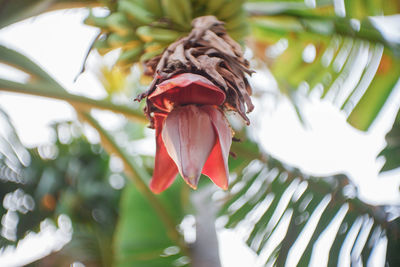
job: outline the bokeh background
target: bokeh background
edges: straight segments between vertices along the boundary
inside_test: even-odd
[[[305,1],[187,1],[190,10],[178,8],[180,1],[20,1],[0,1],[0,188],[1,208],[0,266],[196,266],[193,256],[197,244],[196,223],[210,221],[209,231],[215,231],[219,241],[209,240],[209,248],[217,246],[222,266],[399,266],[400,141],[398,112],[400,100],[400,4],[397,0]],[[132,100],[145,90],[151,78],[143,76],[142,61],[161,52],[166,45],[187,33],[191,18],[212,13],[225,22],[229,33],[242,44],[246,57],[257,72],[250,77],[256,109],[250,114],[251,124],[248,128],[236,114],[228,113],[228,118],[240,142],[234,143],[231,150],[237,157],[230,157],[230,188],[226,192],[216,188],[208,178],[202,177],[199,191],[190,190],[178,177],[171,189],[156,197],[146,189],[154,164],[154,135],[142,113],[143,105]]]

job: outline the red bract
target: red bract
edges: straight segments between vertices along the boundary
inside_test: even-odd
[[[191,188],[196,188],[200,175],[205,174],[219,187],[227,190],[229,173],[228,166],[228,159],[232,136],[231,130],[221,110],[217,105],[221,105],[225,99],[225,93],[201,75],[186,73],[174,77],[159,84],[154,92],[147,98],[163,112],[154,112],[154,124],[156,131],[156,153],[154,173],[150,185],[151,190],[156,193],[162,192],[172,183],[178,171]]]
[[[225,100],[225,93],[206,78],[200,75],[189,73],[182,73],[157,85],[157,87],[152,94],[147,97],[158,109],[168,112],[172,110],[174,106],[178,106],[188,104],[221,105]]]

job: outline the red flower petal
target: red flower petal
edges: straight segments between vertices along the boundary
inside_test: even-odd
[[[203,167],[216,141],[215,131],[211,122],[209,114],[195,105],[189,105],[185,106],[179,107],[171,111],[166,119],[162,133],[162,138],[166,148],[170,156],[174,161],[177,166],[180,173],[184,179],[192,188],[196,188]]]
[[[178,170],[173,160],[169,155],[162,139],[161,133],[165,119],[165,115],[159,114],[155,114],[154,117],[155,126],[156,134],[156,148],[155,165],[152,179],[150,182],[150,189],[155,193],[160,193],[170,186],[174,180],[178,172]]]
[[[215,184],[225,190],[228,189],[228,183],[229,173],[228,160],[230,148],[232,141],[232,132],[224,116],[221,111],[216,108],[212,106],[203,106],[199,108],[207,113],[210,117],[215,131],[217,136],[217,140],[212,150],[210,155],[207,160],[202,171],[203,174],[208,176]]]
[[[225,100],[225,92],[219,88],[206,78],[200,75],[189,73],[184,73],[175,76],[158,84],[156,89],[148,98],[158,109],[165,111],[171,111],[175,106],[189,104],[216,105],[221,105]]]

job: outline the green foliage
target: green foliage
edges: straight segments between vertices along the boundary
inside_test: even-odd
[[[399,243],[400,235],[400,231],[399,233],[400,225],[400,219],[398,218],[391,222],[390,223],[388,229],[388,233],[387,235],[389,236],[388,241],[387,254],[386,252],[387,257],[386,259],[389,266],[399,266],[400,264],[400,255],[398,252],[400,248],[400,241]]]
[[[5,64],[17,70],[20,70],[30,76],[25,82],[17,82],[10,80],[0,78],[0,90],[5,91],[22,93],[39,96],[50,97],[55,99],[64,100],[78,108],[84,109],[88,107],[93,107],[100,109],[112,110],[115,112],[123,114],[130,119],[142,122],[147,122],[142,112],[134,109],[125,105],[115,105],[109,101],[103,100],[98,101],[96,100],[81,96],[67,93],[67,91],[34,62],[20,53],[4,46],[0,45],[0,62]]]
[[[3,133],[0,137],[0,181],[2,185],[0,188],[0,193],[3,199],[9,192],[13,192],[17,190],[19,185],[22,181],[19,175],[21,168],[25,165],[29,164],[30,158],[29,154],[21,144],[13,126],[10,122],[10,118],[5,112],[0,109],[0,123],[2,126]],[[26,206],[22,205],[19,207],[10,201],[3,201],[4,205],[0,205],[0,214],[5,215],[9,208],[12,207],[14,212],[19,210],[19,208],[24,212],[32,209],[32,196],[27,196],[28,201]],[[17,233],[16,229],[10,227],[11,229],[6,229],[2,230],[2,235],[0,238],[0,246],[4,246],[9,244],[13,244]],[[24,197],[24,192],[19,191],[18,195]],[[4,223],[2,228],[6,228],[8,224]],[[13,214],[14,219],[16,214]],[[12,198],[8,199],[12,201]],[[5,237],[9,236],[9,238]]]
[[[267,63],[278,82],[280,90],[290,98],[295,106],[299,108],[297,94],[315,94],[334,103],[348,115],[348,122],[355,127],[362,130],[367,130],[376,117],[388,98],[398,80],[400,61],[400,43],[389,39],[377,22],[368,16],[381,14],[387,11],[386,5],[395,6],[391,13],[398,12],[398,1],[363,1],[346,1],[344,10],[335,10],[331,1],[317,1],[316,8],[309,7],[302,1],[257,1],[257,3],[248,3],[245,7],[251,16],[252,36],[256,41],[255,51],[258,58],[263,59]]]
[[[57,0],[53,1],[45,0],[15,0],[11,1],[7,0],[0,0],[0,28],[4,27],[30,17],[35,16],[47,11],[62,8],[71,8],[82,7],[97,4],[102,1],[92,0]]]
[[[185,258],[180,250],[167,234],[168,230],[159,219],[157,214],[149,203],[132,184],[131,184],[124,189],[121,205],[121,216],[116,229],[116,234],[114,237],[114,250],[116,253],[114,261],[115,266],[175,266],[184,266]],[[178,224],[182,219],[184,214],[181,206],[188,200],[182,198],[182,182],[178,182],[160,196],[164,205],[168,206],[168,210],[174,214],[174,218]]]
[[[338,266],[341,253],[348,253],[353,263],[357,262],[366,263],[375,247],[384,236],[389,239],[389,250],[395,250],[399,243],[400,237],[396,231],[396,225],[388,222],[388,214],[385,206],[372,206],[361,201],[356,195],[356,187],[343,175],[338,175],[331,177],[307,177],[298,170],[288,167],[269,156],[265,161],[256,160],[250,163],[236,179],[231,190],[222,197],[224,203],[219,215],[228,219],[224,227],[233,228],[245,225],[248,230],[246,242],[259,256],[263,264],[273,264],[277,266],[283,266],[287,264],[299,266],[309,266],[311,260],[315,253],[328,252],[328,266]],[[324,243],[323,250],[316,252],[315,246],[327,233],[329,229],[335,237],[332,243]],[[350,250],[346,251],[346,245],[350,241]],[[302,251],[302,245],[306,245]]]
[[[399,112],[396,117],[392,128],[387,134],[385,138],[386,138],[386,146],[381,152],[378,156],[384,156],[386,161],[381,170],[381,172],[392,170],[400,167],[400,112]]]
[[[399,79],[400,67],[400,59],[393,57],[391,53],[386,51],[382,55],[382,57],[376,73],[368,88],[348,117],[348,122],[357,128],[363,130],[367,130],[383,107],[397,83]],[[344,107],[353,105],[352,97],[356,92],[355,90],[348,98],[344,104]],[[365,78],[366,80],[368,74],[366,72]],[[361,79],[360,84],[364,81]]]
[[[15,244],[31,231],[38,231],[43,220],[50,218],[56,223],[60,214],[65,214],[71,219],[74,230],[73,243],[65,250],[79,251],[79,247],[85,247],[89,240],[97,245],[112,237],[118,216],[118,205],[121,192],[111,187],[109,180],[111,175],[118,175],[123,179],[122,174],[112,173],[109,169],[109,157],[99,145],[90,144],[82,134],[80,128],[74,123],[61,123],[53,125],[55,140],[53,144],[31,149],[24,148],[19,142],[10,123],[1,122],[4,126],[8,128],[14,137],[11,143],[6,139],[2,139],[2,145],[7,145],[11,148],[19,148],[18,154],[15,149],[7,149],[0,154],[2,159],[14,159],[12,163],[6,160],[0,161],[0,165],[2,170],[0,198],[4,204],[2,208],[2,214],[13,214],[18,222],[13,227],[3,225],[2,230],[8,227],[8,231],[16,235],[7,237],[1,237],[2,247],[6,244]],[[76,260],[100,259],[99,255],[105,251],[95,250],[92,255],[82,255],[80,259],[77,253],[73,254]],[[29,165],[20,160],[21,155],[30,159]],[[83,232],[87,236],[83,239],[79,239]],[[98,237],[100,232],[104,235],[103,239]]]

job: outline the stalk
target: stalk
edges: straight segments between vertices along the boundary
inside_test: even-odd
[[[126,106],[116,105],[108,101],[102,100],[96,100],[82,96],[71,94],[63,90],[53,90],[53,86],[48,84],[42,84],[38,83],[34,84],[30,83],[28,84],[20,83],[2,79],[0,79],[0,91],[4,91],[16,93],[21,93],[25,94],[57,99],[66,101],[72,105],[78,107],[83,110],[93,108],[108,110],[125,115],[128,118],[134,121],[142,123],[148,123],[144,115],[139,111]]]
[[[211,195],[214,191],[210,186],[197,191],[192,194],[192,202],[195,209],[196,227],[196,240],[191,249],[191,254],[192,258],[191,265],[193,267],[221,267],[217,235],[215,227],[215,222],[218,206],[211,200]]]

